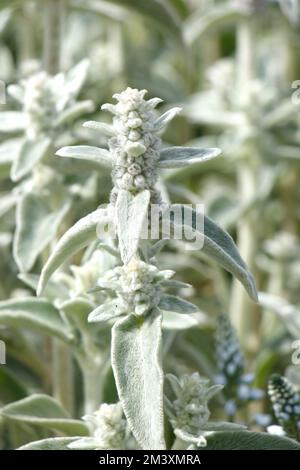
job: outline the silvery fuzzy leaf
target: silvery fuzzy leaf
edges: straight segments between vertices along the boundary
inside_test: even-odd
[[[81,331],[88,330],[90,326],[87,324],[87,320],[89,313],[94,309],[94,305],[91,301],[86,298],[77,297],[64,302],[59,306],[60,310],[63,314],[68,320],[75,328]]]
[[[102,122],[92,121],[87,121],[83,123],[83,127],[92,129],[98,131],[104,135],[110,137],[116,134],[115,133],[113,126]]]
[[[10,96],[20,103],[23,103],[24,95],[24,88],[18,85],[10,85],[7,87],[7,91]]]
[[[111,222],[111,219],[106,209],[100,208],[81,219],[72,227],[66,232],[58,242],[43,269],[41,274],[37,291],[38,295],[41,295],[49,279],[56,269],[81,249],[85,247],[97,238],[97,232],[96,232],[98,224],[103,224]]]
[[[160,285],[164,287],[180,289],[189,288],[193,287],[190,284],[172,279],[165,279],[160,282]]]
[[[21,451],[32,450],[48,450],[46,451],[55,450],[70,450],[69,445],[74,441],[79,439],[79,437],[55,437],[53,438],[49,438],[31,442],[20,447],[16,450],[23,450]]]
[[[58,74],[53,78],[54,88],[59,91],[60,97],[57,102],[57,108],[60,113],[63,110],[68,102],[76,99],[86,79],[88,71],[89,65],[89,59],[84,59],[77,64],[70,70],[64,74]]]
[[[245,430],[248,428],[245,426],[240,424],[220,421],[221,422],[211,422],[213,421],[206,423],[202,428],[203,431],[210,432],[231,431],[240,431]]]
[[[9,192],[9,193],[2,194],[4,193],[0,193],[0,218],[13,208],[16,204],[18,198],[14,192]]]
[[[245,14],[245,10],[232,2],[228,2],[221,5],[215,5],[211,8],[206,9],[200,8],[198,15],[197,13],[190,16],[185,23],[184,28],[184,37],[188,45],[191,45],[202,38],[206,34],[218,28],[223,27],[229,23],[240,20]]]
[[[36,193],[26,193],[19,201],[17,205],[16,222],[16,228],[13,246],[13,250],[14,258],[21,272],[28,271],[32,268],[38,256],[44,249],[54,238],[59,226],[70,208],[70,201],[66,200],[58,209],[54,210],[50,208],[46,198],[41,197],[41,195]]]
[[[161,310],[165,310],[174,312],[182,314],[186,314],[198,312],[198,308],[193,304],[176,296],[172,295],[162,295],[161,299],[160,300],[159,307]]]
[[[196,211],[188,206],[175,204],[169,207],[176,213],[181,209],[181,218],[182,222],[177,222],[182,226],[188,225],[191,230],[203,237],[203,253],[213,259],[234,276],[243,284],[249,295],[253,300],[257,302],[257,294],[255,280],[241,257],[235,244],[231,236],[208,217],[196,212]],[[204,218],[204,232],[203,229],[203,216]],[[167,216],[169,221],[169,215],[167,211]]]
[[[18,421],[32,425],[40,426],[44,428],[57,430],[65,433],[79,435],[89,435],[88,427],[85,423],[79,420],[73,420],[69,414],[58,402],[48,395],[40,394],[33,394],[33,395],[7,405],[1,409],[1,415],[11,420]]]
[[[68,147],[63,147],[56,152],[56,155],[63,157],[67,157],[86,160],[94,162],[100,165],[108,168],[112,168],[112,158],[110,153],[108,150],[96,147],[88,146],[72,146]]]
[[[237,431],[221,432],[212,433],[211,435],[206,437],[207,441],[207,450],[300,450],[300,444],[293,440],[288,438],[271,435],[267,433],[244,431]]]
[[[124,190],[120,190],[117,197],[115,217],[119,242],[119,247],[122,260],[124,264],[128,263],[132,257],[136,254],[141,236],[145,223],[148,212],[150,197],[150,190],[145,190],[133,196],[129,191]]]
[[[88,322],[92,323],[99,322],[103,323],[115,319],[123,313],[125,313],[122,302],[118,299],[114,299],[114,300],[106,302],[102,305],[101,305],[96,308],[90,313],[88,318]]]
[[[264,116],[262,123],[265,128],[269,128],[284,124],[288,122],[296,116],[298,115],[298,107],[291,98],[290,98],[283,101],[276,106],[276,108],[271,111]]]
[[[54,123],[54,127],[58,127],[70,121],[74,120],[83,115],[89,113],[93,112],[95,108],[94,102],[90,100],[86,100],[84,101],[78,102],[69,107],[60,114]]]
[[[205,162],[214,158],[221,154],[221,150],[217,148],[211,148],[205,149],[190,147],[170,147],[172,148],[163,149],[160,153],[160,158],[158,164],[159,168],[179,168],[183,166],[192,165],[192,164]]]
[[[15,138],[11,139],[8,139],[4,142],[0,144],[0,166],[4,165],[8,165],[9,165],[9,167],[16,157],[17,159],[18,153],[19,153],[24,141],[20,138]]]
[[[169,382],[172,389],[176,397],[180,397],[182,394],[182,390],[183,390],[180,382],[177,376],[176,376],[172,374],[166,374],[166,378]]]
[[[167,311],[163,311],[162,328],[165,330],[183,330],[199,326],[199,321],[196,316],[192,314],[188,315],[183,315],[175,312]]]
[[[164,128],[177,114],[181,112],[182,108],[178,107],[174,107],[163,114],[158,118],[155,120],[154,125],[153,127],[155,131],[158,131],[164,129]]]
[[[69,449],[74,450],[94,450],[98,448],[99,444],[96,438],[92,437],[85,437],[87,438],[83,438],[73,441],[69,444],[68,445]]]
[[[123,409],[131,430],[139,445],[146,450],[160,450],[165,449],[164,434],[163,405],[163,377],[160,354],[161,342],[161,315],[158,311],[154,311],[146,317],[137,318],[132,315],[117,321],[112,329],[112,366],[119,396],[122,403]]]
[[[148,255],[149,259],[150,259],[156,256],[164,247],[168,242],[169,244],[169,240],[168,238],[164,238],[160,240],[159,240],[156,242],[150,247]]]
[[[300,339],[300,310],[295,306],[289,303],[284,299],[274,295],[262,292],[259,292],[259,303],[265,308],[275,313],[281,320],[291,335],[296,339]]]
[[[22,112],[14,111],[8,111],[4,112],[0,112],[0,134],[1,132],[5,133],[9,133],[12,132],[12,133],[24,130],[26,126],[26,121],[25,116]]]
[[[21,328],[32,329],[57,338],[67,343],[73,341],[73,336],[62,319],[58,310],[47,300],[31,297],[23,298],[13,299],[0,302],[0,324]]]
[[[47,153],[49,149],[51,144],[51,140],[45,136],[43,136],[32,140],[28,139],[24,141],[19,153],[18,153],[17,157],[13,162],[11,169],[11,179],[14,181],[18,181],[29,173],[39,161],[41,161]]]

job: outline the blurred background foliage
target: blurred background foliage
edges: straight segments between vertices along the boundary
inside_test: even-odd
[[[95,402],[115,402],[117,398],[109,361],[109,328],[86,325],[85,320],[94,303],[102,300],[87,292],[98,273],[114,265],[115,259],[105,249],[93,255],[91,249],[72,260],[72,264],[54,276],[42,301],[35,299],[35,288],[41,268],[55,240],[78,219],[107,201],[111,185],[109,172],[88,162],[66,161],[53,155],[60,146],[85,143],[105,147],[107,139],[81,125],[86,119],[104,120],[108,117],[100,111],[101,104],[110,100],[111,95],[128,86],[148,90],[150,97],[162,97],[161,111],[175,105],[184,109],[163,137],[167,145],[219,146],[224,154],[211,162],[163,172],[160,184],[165,200],[193,204],[204,203],[206,213],[232,234],[243,257],[254,274],[260,294],[260,304],[253,304],[234,280],[200,252],[186,250],[175,242],[162,249],[161,267],[176,269],[178,280],[191,283],[193,288],[183,290],[182,295],[199,306],[201,313],[184,320],[166,319],[164,345],[165,370],[177,374],[198,371],[213,381],[220,380],[225,386],[223,396],[216,404],[214,414],[248,424],[253,430],[265,430],[267,425],[277,422],[266,393],[268,380],[273,372],[285,375],[296,387],[300,385],[300,365],[292,364],[293,341],[300,340],[300,258],[299,223],[300,129],[298,89],[300,76],[300,2],[296,0],[35,0],[0,0],[0,78],[6,91],[0,111],[0,339],[6,342],[6,365],[0,367],[0,402],[3,406],[36,393],[45,393],[58,399],[74,419],[68,427],[57,427],[50,416],[44,418],[44,424],[34,419],[21,420],[7,412],[0,414],[0,440],[2,448],[15,448],[27,442],[55,435],[73,435],[84,409],[85,395],[93,386],[96,390]],[[29,170],[16,177],[16,162],[24,145],[27,127],[17,121],[26,110],[11,85],[27,83],[28,79],[43,69],[50,75],[65,73],[65,93],[71,90],[70,107],[83,102],[89,105],[77,108],[47,136],[51,141],[42,161],[27,161]],[[214,339],[217,333],[217,344],[223,341],[232,354],[224,358]],[[82,75],[81,83],[75,86],[73,81],[79,70]],[[60,118],[62,110],[53,109],[51,118]],[[228,364],[235,364],[233,373],[228,372]],[[81,64],[75,75],[69,71]],[[20,259],[19,251],[25,252],[25,259]]]

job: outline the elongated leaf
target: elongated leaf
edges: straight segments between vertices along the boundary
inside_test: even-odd
[[[71,450],[68,445],[70,444],[78,439],[78,437],[56,437],[54,438],[50,438],[37,441],[31,442],[18,448],[17,450],[23,450],[21,451],[32,450]]]
[[[48,206],[46,199],[35,193],[29,193],[24,195],[17,205],[16,224],[16,229],[13,248],[14,257],[18,265],[19,269],[23,272],[29,271],[33,266],[38,256],[44,249],[54,238],[58,228],[64,218],[70,207],[70,201],[67,200],[61,207],[54,211]]]
[[[157,132],[157,130],[161,130],[183,109],[179,107],[174,107],[163,114],[155,121],[154,126],[154,128]]]
[[[148,317],[139,319],[133,316],[127,317],[118,321],[112,329],[112,365],[119,395],[123,408],[131,429],[139,445],[144,449],[164,449],[163,406],[163,376],[160,361],[161,327],[161,315],[157,312],[152,312]]]
[[[300,450],[300,444],[293,440],[287,438],[271,435],[266,433],[262,433],[245,431],[239,432],[223,432],[215,433],[207,437],[207,445],[206,450]]]
[[[150,200],[150,191],[146,190],[139,193],[135,196],[129,192],[124,190],[119,190],[116,206],[116,222],[119,241],[119,247],[122,259],[124,263],[127,263],[137,251],[142,231],[144,227],[146,217],[148,213],[148,209]]]
[[[113,126],[106,123],[94,121],[87,121],[83,123],[83,127],[92,129],[100,132],[104,135],[108,136],[112,136],[115,134]]]
[[[89,100],[84,101],[78,102],[68,108],[60,114],[58,118],[55,122],[55,126],[60,126],[85,114],[93,112],[95,107],[93,101]]]
[[[0,367],[0,399],[2,404],[8,403],[17,400],[24,398],[28,393],[24,385],[21,380],[6,367]]]
[[[116,319],[122,312],[120,309],[121,306],[119,301],[116,299],[113,300],[108,302],[106,302],[95,309],[91,312],[88,318],[89,323],[90,322],[102,322],[100,323],[106,322],[113,319]]]
[[[0,133],[2,132],[4,133],[17,132],[25,129],[26,123],[24,115],[22,112],[12,111],[8,111],[6,112],[0,112]]]
[[[93,310],[94,306],[88,299],[84,298],[80,298],[76,297],[75,299],[68,300],[61,305],[60,309],[66,316],[69,322],[73,324],[77,328],[82,331],[83,330],[87,330],[89,326],[87,323],[87,319],[90,312]]]
[[[32,140],[26,140],[22,146],[19,153],[17,157],[13,162],[11,173],[11,177],[13,181],[18,181],[31,171],[34,167],[46,154],[50,147],[51,143],[50,139],[46,137],[42,137]]]
[[[64,408],[55,400],[49,396],[41,394],[33,394],[31,396],[5,406],[1,410],[1,415],[12,420],[21,421],[21,422],[44,427],[75,435],[88,435],[89,433],[87,425],[83,422],[78,420],[73,420]]]
[[[163,149],[160,153],[160,157],[158,165],[161,168],[177,168],[188,165],[205,162],[214,158],[221,154],[221,150],[217,148],[202,149],[198,148],[188,147],[170,147],[172,148]]]
[[[186,22],[184,26],[184,37],[188,45],[192,44],[197,40],[201,39],[204,35],[213,30],[227,25],[242,18],[245,14],[241,7],[239,7],[231,2],[228,2],[224,5],[217,5],[204,12],[202,7],[198,14],[192,15]]]
[[[172,295],[163,295],[160,300],[159,307],[160,309],[184,314],[190,313],[194,313],[198,311],[198,309],[195,305],[176,296]]]
[[[144,15],[148,19],[154,20],[158,25],[162,27],[169,32],[178,39],[181,39],[181,34],[180,21],[178,16],[176,12],[170,5],[165,2],[161,0],[149,0],[145,1],[135,0],[112,0],[112,3],[116,3],[122,6],[130,8]]]
[[[41,295],[49,279],[59,266],[60,266],[68,259],[81,249],[85,247],[97,238],[97,234],[96,232],[98,224],[110,223],[110,218],[106,209],[100,208],[81,219],[63,235],[57,244],[42,271],[37,291],[38,295]]]
[[[27,328],[36,330],[51,335],[68,342],[73,340],[73,336],[62,319],[58,311],[51,303],[46,300],[33,297],[27,297],[25,298],[8,300],[0,302],[0,324],[12,326],[20,328]]]
[[[74,146],[70,147],[64,147],[60,149],[55,154],[62,157],[68,157],[78,159],[88,160],[96,163],[102,166],[110,168],[112,167],[112,158],[110,152],[104,149],[96,147],[86,146]]]
[[[259,295],[259,302],[263,307],[268,309],[276,314],[281,320],[291,335],[296,339],[300,339],[300,309],[293,305],[288,303],[285,299],[266,293],[260,292]]]
[[[188,206],[180,205],[171,205],[171,210],[178,214],[178,210],[181,209],[181,221],[177,222],[184,227],[186,223],[190,228],[204,237],[202,250],[204,254],[208,255],[239,280],[243,284],[249,295],[254,301],[257,301],[257,293],[254,279],[241,257],[235,244],[231,236],[210,219],[202,214],[198,213],[193,209]],[[204,232],[202,222],[204,216]]]
[[[198,326],[200,323],[196,315],[190,314],[192,315],[182,315],[176,312],[164,311],[162,318],[162,328],[165,330],[182,330],[187,329]]]

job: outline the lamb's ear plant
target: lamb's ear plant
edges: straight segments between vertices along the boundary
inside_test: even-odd
[[[168,311],[188,314],[197,311],[197,307],[176,296],[165,293],[174,272],[160,271],[152,257],[164,229],[152,241],[150,236],[145,237],[145,224],[151,232],[151,213],[154,206],[160,218],[184,229],[185,239],[192,233],[202,237],[204,252],[241,281],[253,300],[257,300],[255,284],[252,276],[241,258],[231,237],[211,220],[193,209],[182,205],[169,205],[164,202],[156,185],[160,168],[174,168],[213,158],[221,152],[217,148],[203,149],[184,147],[162,148],[160,134],[181,109],[174,108],[159,116],[154,109],[160,102],[160,98],[144,99],[146,91],[128,88],[124,92],[114,95],[117,105],[107,104],[101,107],[113,114],[113,124],[109,125],[96,122],[87,122],[84,126],[93,128],[96,132],[109,134],[109,149],[85,146],[64,147],[57,152],[58,157],[80,158],[105,163],[112,168],[113,187],[108,207],[100,207],[80,220],[64,234],[57,244],[42,271],[38,287],[38,295],[42,294],[50,278],[60,265],[99,237],[107,237],[106,226],[113,238],[117,237],[117,247],[123,264],[115,268],[97,283],[95,288],[112,291],[112,299],[98,306],[88,317],[91,322],[111,322],[112,326],[111,360],[118,393],[130,428],[139,445],[145,449],[165,449],[163,414],[163,375],[161,363],[161,339],[163,311]],[[176,210],[180,217],[174,217]]]

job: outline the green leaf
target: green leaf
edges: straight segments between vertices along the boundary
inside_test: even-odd
[[[1,415],[12,420],[19,421],[23,423],[40,426],[66,433],[76,435],[89,435],[88,427],[84,422],[77,420],[73,420],[65,409],[55,400],[51,397],[43,394],[33,394],[31,396],[5,406],[1,410]]]
[[[26,389],[21,380],[20,380],[6,367],[0,367],[0,401],[2,404],[21,399],[25,397],[28,393]]]
[[[68,445],[70,444],[78,439],[78,437],[57,437],[53,438],[50,438],[37,441],[31,442],[18,448],[17,450],[53,450],[71,450]]]
[[[56,269],[81,249],[85,247],[97,238],[97,234],[96,232],[98,224],[105,224],[110,222],[111,220],[106,209],[100,208],[89,214],[80,220],[64,234],[55,247],[54,250],[43,269],[41,274],[37,291],[38,295],[41,295],[49,279]]]
[[[192,164],[205,162],[214,158],[221,154],[221,150],[217,148],[213,148],[205,149],[189,147],[169,147],[171,148],[163,149],[160,153],[160,158],[158,164],[159,168],[177,168]]]
[[[19,328],[28,328],[40,331],[46,334],[54,336],[67,342],[72,341],[73,337],[62,319],[58,311],[51,303],[46,300],[33,297],[26,297],[26,298],[6,300],[8,301],[0,301],[0,324],[12,326]]]
[[[16,221],[16,230],[14,240],[13,251],[14,257],[19,268],[23,272],[29,271],[33,266],[39,255],[54,238],[58,229],[70,207],[70,202],[68,200],[57,209],[53,210],[49,207],[47,199],[36,193],[26,193],[20,200],[17,206]]]
[[[148,19],[154,20],[156,23],[177,38],[181,40],[181,29],[180,20],[178,16],[176,11],[169,5],[165,2],[161,0],[149,0],[145,1],[135,0],[112,0],[111,3],[116,3],[124,7],[128,7],[134,10],[143,15]]]
[[[245,431],[239,432],[219,432],[207,437],[207,446],[204,450],[300,450],[300,444],[293,440],[287,438],[271,435],[266,433],[262,433]]]
[[[202,249],[205,254],[220,264],[225,269],[238,279],[244,286],[250,297],[257,302],[257,293],[254,279],[240,255],[232,237],[209,218],[197,212],[188,206],[175,204],[170,206],[171,211],[174,210],[175,214],[180,213],[177,211],[181,210],[181,221],[177,222],[184,227],[186,225],[196,233],[204,237],[203,241],[204,243]],[[204,218],[204,231],[203,228],[203,216]],[[170,217],[167,211],[168,217]]]
[[[14,181],[18,181],[31,171],[34,167],[47,153],[49,149],[51,144],[51,140],[46,137],[40,137],[33,140],[25,140],[16,159],[13,162],[11,170],[11,179]]]
[[[73,146],[69,147],[64,147],[60,149],[55,154],[62,157],[68,157],[78,159],[88,160],[96,163],[100,165],[108,168],[112,168],[112,158],[110,153],[108,150],[96,147],[86,146]]]
[[[6,112],[0,112],[0,132],[6,133],[15,132],[21,131],[25,129],[26,123],[24,114],[22,112],[12,111],[8,111]]]
[[[201,7],[198,14],[193,14],[186,22],[184,26],[184,37],[188,45],[193,44],[196,40],[200,40],[204,35],[218,28],[223,27],[233,22],[237,21],[245,16],[245,11],[240,7],[229,2],[224,5],[217,5],[205,11]]]
[[[156,120],[154,123],[154,127],[155,131],[158,131],[164,129],[167,125],[177,114],[181,112],[182,108],[178,107],[174,107],[163,114],[158,118]]]
[[[150,191],[146,190],[142,191],[135,196],[125,190],[119,190],[116,205],[116,216],[117,232],[119,240],[119,247],[122,259],[125,264],[134,256],[138,248],[141,235],[145,225],[145,220],[148,213],[150,198]]]
[[[112,330],[112,365],[118,391],[127,420],[138,443],[144,449],[165,449],[163,418],[163,375],[160,362],[161,332],[161,315],[154,311],[145,318],[130,316],[120,320],[115,324]]]
[[[193,304],[178,297],[173,295],[163,295],[160,300],[159,307],[162,310],[170,311],[175,312],[182,314],[186,314],[198,312],[198,308]]]

